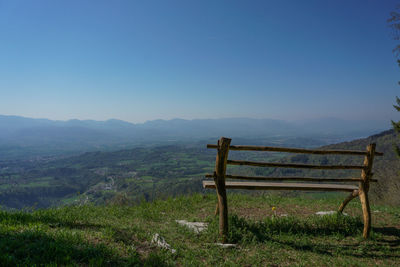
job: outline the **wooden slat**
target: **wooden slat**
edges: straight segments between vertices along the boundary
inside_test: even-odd
[[[317,191],[347,191],[351,192],[358,189],[358,187],[353,185],[323,184],[317,184],[295,183],[276,183],[254,182],[226,182],[225,185],[227,189],[236,189],[259,190],[294,190]],[[208,189],[211,188],[215,188],[215,184],[214,181],[203,181],[203,187]]]
[[[357,182],[362,181],[362,178],[355,178],[351,177],[347,178],[335,178],[313,177],[276,177],[254,176],[249,176],[229,175],[224,176],[229,179],[233,179],[252,180],[261,180],[278,181],[282,180],[283,181],[304,181],[325,182]],[[214,178],[214,174],[206,174],[205,177],[210,178]],[[371,182],[376,182],[379,180],[375,179],[370,179]]]
[[[292,168],[296,168],[317,169],[364,169],[364,166],[350,165],[314,165],[302,164],[282,163],[278,163],[256,162],[251,161],[233,160],[229,160],[228,159],[227,164],[232,165],[244,165],[262,167],[275,167]]]
[[[283,152],[293,153],[316,154],[331,154],[354,155],[362,155],[364,156],[368,153],[366,151],[348,150],[316,150],[312,149],[290,148],[279,147],[261,146],[249,146],[237,145],[233,145],[229,147],[230,150],[234,150],[257,151]],[[217,145],[211,144],[207,144],[207,148],[216,149],[217,149]],[[383,156],[383,152],[375,152],[376,157],[377,156]]]

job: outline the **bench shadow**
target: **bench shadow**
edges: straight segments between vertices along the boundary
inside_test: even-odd
[[[391,227],[373,227],[373,231],[377,233],[379,233],[383,235],[396,237],[400,239],[400,230],[399,228]]]
[[[336,256],[334,255],[349,256],[357,258],[382,259],[400,259],[400,252],[399,241],[397,240],[394,245],[390,248],[385,248],[382,252],[381,247],[383,244],[378,239],[376,244],[370,244],[361,242],[354,244],[330,244],[326,242],[304,243],[297,241],[283,241],[278,238],[271,238],[271,241],[278,243],[284,246],[290,247],[297,250],[311,252],[323,255]]]
[[[238,243],[255,241],[259,243],[271,242],[280,244],[284,247],[289,247],[296,250],[310,252],[330,256],[341,255],[361,258],[400,259],[400,229],[392,227],[376,227],[371,230],[378,235],[373,234],[372,241],[365,241],[361,238],[362,226],[362,222],[353,221],[353,225],[348,225],[345,227],[330,226],[326,224],[317,225],[297,224],[293,222],[277,220],[276,224],[262,222],[260,223],[250,222],[244,219],[238,218],[235,215],[230,218],[230,242]],[[335,241],[337,236],[344,237],[356,237],[357,240],[350,241],[352,244],[344,244],[341,241],[327,242],[326,238],[335,237]],[[294,240],[291,236],[299,237]]]

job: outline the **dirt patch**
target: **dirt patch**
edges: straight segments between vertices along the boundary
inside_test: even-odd
[[[313,209],[297,206],[287,206],[282,207],[271,207],[273,208],[267,207],[230,207],[230,211],[236,214],[241,217],[256,220],[261,220],[266,217],[276,216],[281,217],[286,216],[307,217],[315,213]]]
[[[136,252],[141,256],[139,257],[143,260],[147,259],[151,252],[158,250],[160,248],[158,248],[154,245],[149,242],[145,241],[144,242],[136,243],[135,242],[135,246]]]

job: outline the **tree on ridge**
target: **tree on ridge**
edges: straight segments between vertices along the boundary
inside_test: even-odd
[[[388,20],[389,26],[391,27],[392,31],[393,39],[399,41],[400,39],[400,11],[399,13],[400,6],[398,6],[395,11],[394,11],[390,13],[390,17]],[[393,128],[397,134],[400,134],[400,121],[396,122],[392,120],[392,124]],[[396,101],[397,105],[393,105],[393,106],[396,110],[400,112],[400,99],[397,95],[396,97]],[[398,57],[399,57],[400,53],[400,44],[393,49],[394,54]],[[394,145],[396,154],[400,157],[400,146],[398,145]],[[397,62],[400,67],[400,59],[397,59]]]

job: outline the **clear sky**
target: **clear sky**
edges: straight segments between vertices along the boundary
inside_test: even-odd
[[[400,95],[400,69],[392,52],[396,44],[392,39],[387,22],[390,13],[400,2],[385,0],[303,0],[226,1],[212,0],[108,1],[0,0],[0,114],[65,120],[74,118],[103,120],[113,118],[134,122],[141,122],[155,119],[245,117],[292,120],[328,117],[383,120],[398,119],[399,115],[393,110],[396,95]]]

